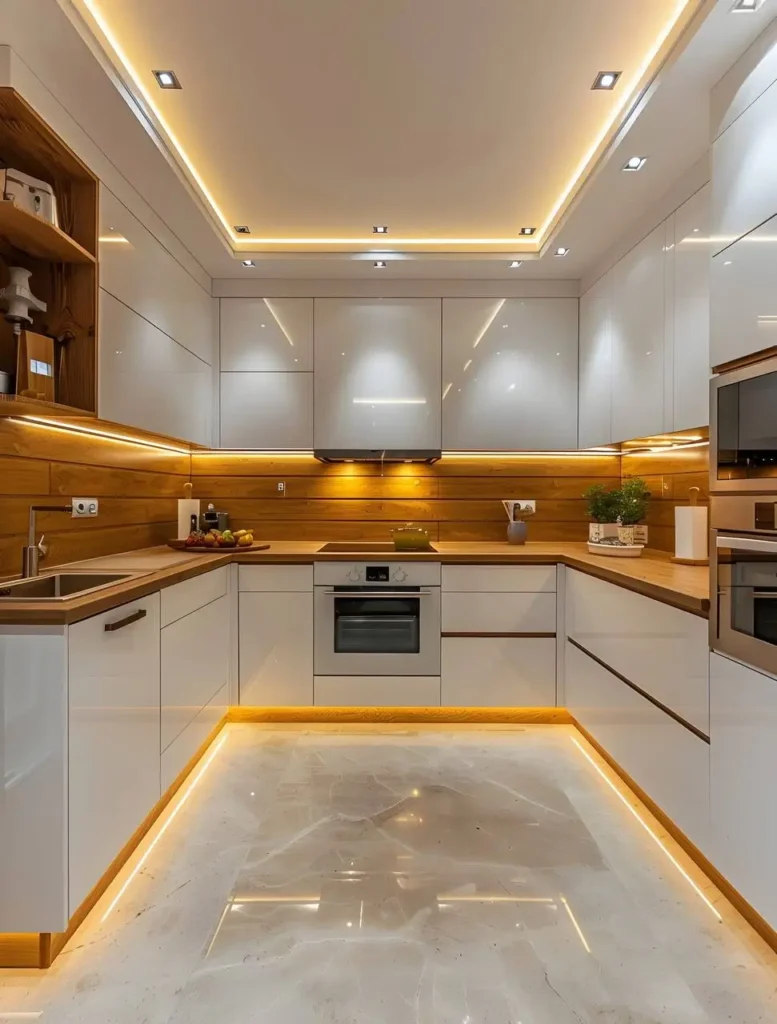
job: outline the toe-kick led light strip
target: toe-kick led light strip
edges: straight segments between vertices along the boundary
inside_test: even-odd
[[[112,912],[124,894],[147,860],[153,850],[182,808],[227,739],[227,735],[225,733],[218,741],[209,755],[187,788],[185,793],[178,801],[162,827],[132,871],[106,910],[101,919],[102,924]]]
[[[711,911],[719,921],[722,921],[722,916],[713,904],[651,828],[641,817],[602,769],[600,765],[596,762],[575,737],[569,737],[578,748],[601,777],[607,784],[650,836]]]

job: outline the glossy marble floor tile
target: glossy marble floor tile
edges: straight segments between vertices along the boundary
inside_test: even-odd
[[[231,726],[209,768],[135,875],[142,848],[48,974],[0,973],[0,1018],[86,1024],[508,1024],[752,1024],[777,1020],[777,959],[692,868],[709,906],[670,862],[582,753],[571,727],[292,727]],[[41,1017],[3,1017],[6,1012]]]

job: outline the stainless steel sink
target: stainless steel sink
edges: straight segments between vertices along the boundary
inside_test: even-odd
[[[72,572],[64,571],[6,583],[0,583],[0,602],[24,600],[37,601],[61,601],[105,588],[118,583],[147,574],[140,572],[108,573],[90,572]]]

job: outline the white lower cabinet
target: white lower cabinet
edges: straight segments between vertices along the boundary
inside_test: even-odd
[[[159,592],[70,626],[68,637],[69,686],[69,831],[70,915],[74,913],[160,797],[160,597]]]
[[[711,744],[711,783],[712,859],[723,875],[773,928],[777,928],[777,877],[774,870],[774,851],[777,846],[777,794],[774,783],[777,772],[777,680],[713,653],[710,660]]]
[[[239,660],[240,704],[251,706],[310,706],[314,703],[313,694],[313,597],[311,576],[309,592],[242,591],[239,596]]]
[[[214,696],[228,684],[230,665],[230,597],[226,595],[184,616],[161,630],[161,751],[165,751]]]
[[[229,709],[229,687],[224,685],[205,706],[201,708],[193,719],[161,754],[161,790],[164,794],[177,778],[207,739],[211,732],[227,713]]]
[[[315,705],[329,707],[432,707],[440,705],[440,677],[424,676],[317,676],[315,680]]]
[[[441,704],[450,707],[474,706],[489,707],[509,707],[556,706],[556,638],[499,637],[444,637],[442,641],[442,671]]]
[[[710,849],[709,806],[710,745],[647,700],[574,645],[566,643],[566,696],[568,709],[573,716],[697,846],[705,852]]]

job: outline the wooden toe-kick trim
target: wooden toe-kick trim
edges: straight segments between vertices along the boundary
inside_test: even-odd
[[[554,707],[520,707],[514,708],[476,707],[232,707],[227,720],[234,723],[375,723],[506,724],[569,724],[573,721],[566,708]]]

